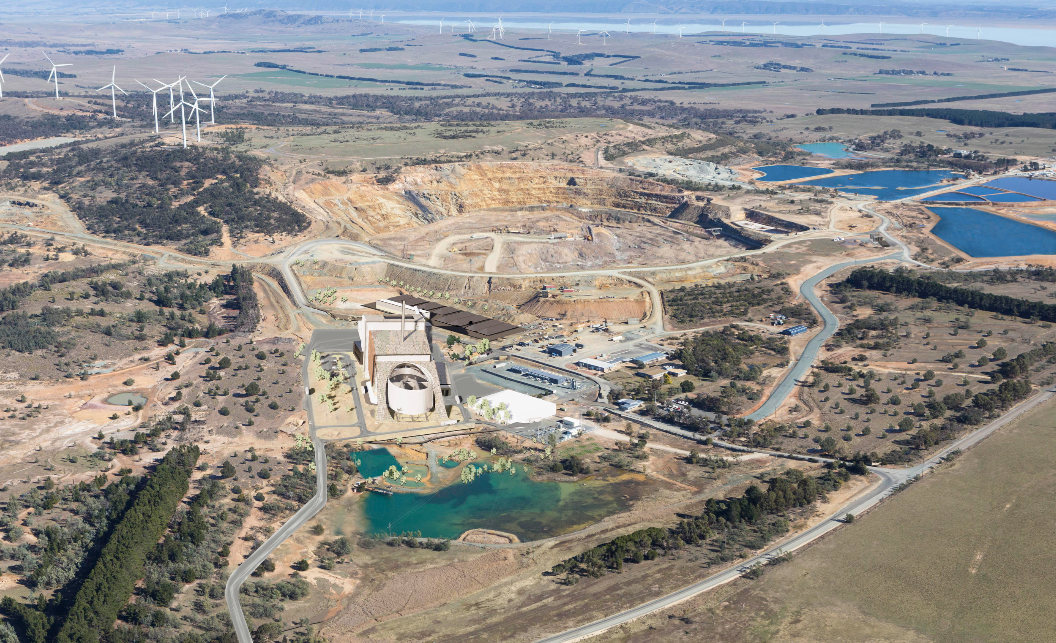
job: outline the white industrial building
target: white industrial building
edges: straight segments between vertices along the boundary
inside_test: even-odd
[[[367,377],[365,392],[369,401],[378,406],[378,421],[388,418],[396,420],[422,420],[434,411],[442,421],[447,419],[438,372],[432,357],[429,333],[431,326],[428,321],[402,318],[394,319],[378,315],[366,314],[358,323],[360,340],[354,348],[354,354],[363,366]]]
[[[493,420],[501,424],[528,423],[541,421],[554,416],[557,411],[556,403],[537,398],[515,391],[507,389],[478,399],[468,406],[481,415],[485,409],[493,409]],[[495,413],[500,408],[501,412]]]

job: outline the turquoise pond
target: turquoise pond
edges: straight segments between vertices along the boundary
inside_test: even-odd
[[[366,478],[371,478],[379,476],[391,466],[400,466],[395,457],[386,448],[378,448],[353,453],[353,458],[359,460],[359,464],[358,468],[362,476]]]
[[[844,144],[831,142],[825,143],[815,143],[798,145],[797,147],[812,154],[829,158],[851,158],[853,155]]]
[[[767,166],[754,167],[753,169],[764,173],[764,177],[760,180],[776,182],[795,180],[830,174],[833,170],[825,168],[791,165],[773,165]]]
[[[962,174],[948,170],[879,170],[853,174],[808,180],[800,184],[836,189],[842,192],[874,196],[881,201],[891,201],[914,196],[940,188],[942,179],[961,178]]]
[[[1056,254],[1056,232],[968,207],[930,207],[941,220],[930,230],[933,234],[972,257],[996,257],[1051,254]]]
[[[484,473],[468,484],[457,482],[430,494],[398,492],[389,496],[365,491],[360,504],[361,518],[356,521],[358,531],[369,534],[419,532],[425,537],[454,538],[470,529],[479,528],[497,530],[515,534],[522,540],[536,540],[577,530],[608,516],[628,509],[647,489],[648,483],[632,476],[606,481],[554,482],[533,481],[518,464],[515,473]]]

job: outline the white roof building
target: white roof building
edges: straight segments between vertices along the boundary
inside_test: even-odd
[[[493,420],[501,424],[538,422],[556,415],[557,408],[555,403],[537,398],[515,391],[507,389],[476,400],[474,404],[467,406],[476,412],[487,417],[487,409],[491,410]]]

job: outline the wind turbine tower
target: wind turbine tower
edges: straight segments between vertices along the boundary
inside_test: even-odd
[[[225,75],[211,85],[194,81],[197,84],[203,87],[207,87],[209,90],[209,98],[204,100],[210,101],[210,124],[215,124],[215,116],[214,107],[215,103],[214,88],[227,76]]]
[[[581,34],[582,34],[584,30],[580,28],[577,32],[577,44],[578,44],[582,45],[581,38]]]
[[[625,33],[629,34],[630,30],[630,19],[627,19]]]
[[[112,73],[112,79],[111,83],[98,89],[97,91],[101,91],[109,88],[111,89],[112,101],[113,118],[117,120],[116,103],[116,91],[120,91],[127,96],[127,92],[116,85],[116,65],[114,65]]]
[[[442,34],[443,32],[443,23],[444,19],[442,17],[439,22],[439,33]]]
[[[923,34],[924,32],[924,26],[929,23],[922,22],[920,26],[920,33]]]
[[[681,39],[682,37],[683,26],[680,24],[678,27],[678,38]]]
[[[552,28],[553,22],[550,22],[548,26],[548,40],[551,40]]]
[[[656,20],[654,20],[654,22],[652,24],[653,29],[652,30],[652,34],[655,35],[656,33]]]
[[[157,93],[164,90],[166,87],[163,82],[161,87],[155,90],[136,79],[136,82],[152,93],[153,113],[155,120],[155,134],[159,133],[159,113],[157,103]]]
[[[773,22],[773,33],[776,34],[776,26],[780,23],[778,22]]]
[[[744,22],[743,21],[741,25],[742,33],[745,33],[745,25],[749,23]]]
[[[946,36],[948,39],[949,35],[949,31],[952,25],[947,25],[946,30]]]
[[[44,53],[45,56],[52,67],[51,73],[48,78],[47,81],[54,79],[55,85],[55,96],[57,100],[59,97],[59,92],[58,88],[59,84],[59,76],[58,67],[71,66],[71,64],[56,64]]]
[[[2,86],[5,81],[2,74],[2,70],[0,70],[0,98],[2,98]],[[1,66],[11,53],[7,53],[9,54],[5,54],[3,58],[0,58],[0,64]]]
[[[603,41],[603,46],[608,43],[607,42],[607,38],[611,35],[606,31],[602,31],[599,35],[602,37]]]

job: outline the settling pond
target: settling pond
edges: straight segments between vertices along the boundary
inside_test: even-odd
[[[834,171],[830,169],[806,166],[788,165],[773,165],[767,166],[754,167],[753,169],[764,173],[764,177],[759,180],[774,182],[789,181],[808,178],[830,174]]]
[[[607,516],[626,510],[652,486],[639,475],[628,474],[616,479],[569,482],[538,482],[530,479],[519,463],[515,473],[484,473],[468,484],[456,482],[430,494],[398,492],[390,496],[365,491],[360,504],[361,513],[353,522],[357,531],[370,534],[383,533],[421,532],[423,537],[455,538],[469,529],[491,529],[515,534],[523,541],[536,540],[571,532],[594,523]],[[340,523],[334,529],[341,531]]]
[[[798,145],[797,147],[812,154],[829,158],[850,158],[854,156],[843,143],[828,142],[826,143],[815,143]]]
[[[114,405],[127,406],[143,405],[147,402],[147,398],[139,394],[130,392],[123,392],[107,398],[106,403]]]
[[[874,196],[881,201],[889,201],[901,199],[932,191],[943,186],[940,182],[945,179],[960,178],[960,173],[948,170],[875,170],[861,173],[811,179],[799,184],[828,188],[834,188],[842,192]]]
[[[974,258],[1056,254],[1056,232],[1050,230],[972,208],[962,207],[929,207],[941,219],[930,231],[935,235]]]

